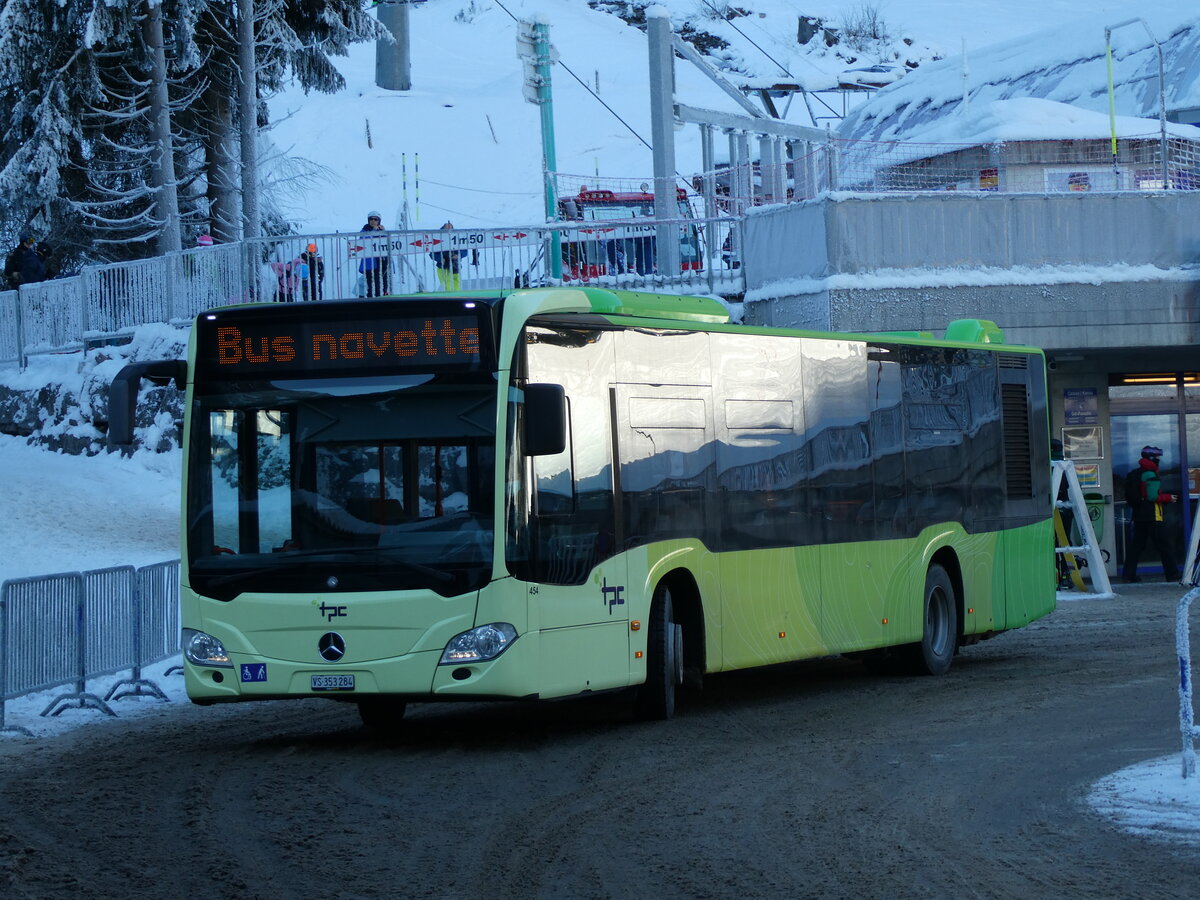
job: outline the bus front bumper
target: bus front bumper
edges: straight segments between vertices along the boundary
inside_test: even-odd
[[[412,700],[493,699],[522,699],[537,698],[538,634],[530,633],[519,636],[495,659],[439,665],[441,651],[416,652],[390,658],[344,664],[330,663],[324,665],[231,653],[229,666],[197,665],[184,657],[185,691],[193,703],[202,705],[224,702],[322,697],[350,701],[383,695]]]

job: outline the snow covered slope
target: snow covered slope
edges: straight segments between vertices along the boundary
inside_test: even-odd
[[[561,63],[552,70],[558,172],[641,179],[653,173],[649,148],[648,61],[644,34],[615,15],[592,9],[580,0],[430,0],[411,8],[410,23],[413,90],[401,94],[374,86],[374,46],[358,46],[340,63],[349,87],[338,95],[305,95],[297,87],[271,100],[272,141],[283,153],[310,161],[321,176],[291,182],[289,215],[306,231],[358,230],[370,208],[383,212],[385,227],[397,227],[406,200],[412,226],[499,226],[543,221],[542,158],[538,108],[522,100],[522,67],[515,50],[517,18],[547,21]],[[937,0],[873,3],[868,0],[760,0],[737,8],[710,0],[664,0],[677,30],[706,31],[729,43],[714,52],[739,80],[756,83],[795,81],[814,87],[831,86],[843,69],[883,61],[926,65],[940,56],[976,55],[989,45],[1050,27],[1058,34],[1085,36],[1102,49],[1104,25],[1142,14],[1141,5],[1110,0],[1008,0],[1004,3]],[[843,33],[865,11],[874,11],[886,27],[887,39],[867,43],[864,51],[847,50],[847,40],[828,48],[819,35],[802,46],[796,40],[801,18],[817,17]],[[677,59],[677,98],[692,106],[738,111],[733,102],[690,64]],[[679,172],[700,171],[699,130],[689,126],[676,133]],[[803,103],[791,103],[788,120],[811,124]],[[1186,0],[1163,0],[1161,11],[1191,9]]]

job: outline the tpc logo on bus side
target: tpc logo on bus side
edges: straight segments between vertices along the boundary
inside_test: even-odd
[[[614,606],[626,604],[623,595],[626,586],[608,586],[606,576],[601,587],[602,601],[608,608],[611,616]]]

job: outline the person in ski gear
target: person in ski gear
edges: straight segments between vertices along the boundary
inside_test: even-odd
[[[1125,583],[1135,583],[1141,580],[1137,573],[1138,560],[1147,543],[1152,543],[1161,558],[1165,582],[1178,582],[1180,575],[1168,540],[1163,530],[1163,506],[1177,501],[1176,496],[1162,490],[1158,468],[1164,451],[1157,447],[1148,445],[1143,447],[1138,465],[1127,475],[1126,498],[1132,509],[1133,517],[1133,539],[1126,552],[1122,573]]]
[[[316,243],[309,243],[299,258],[306,266],[306,270],[302,271],[301,290],[301,298],[305,301],[312,301],[321,300],[323,291],[324,262],[319,253]]]
[[[449,249],[430,253],[435,263],[438,278],[443,291],[458,291],[461,285],[460,274],[461,261],[466,255],[466,250],[455,250]],[[453,230],[453,224],[448,221],[441,226],[441,230]]]
[[[5,265],[5,274],[14,288],[24,284],[36,283],[46,280],[46,269],[44,260],[36,251],[36,240],[28,234],[22,234],[17,247],[10,253]]]
[[[308,270],[302,259],[298,257],[288,262],[270,262],[270,267],[277,277],[277,288],[275,298],[275,302],[294,302],[296,289],[302,284],[303,272]]]
[[[366,297],[382,296],[388,294],[390,290],[390,263],[387,256],[368,256],[360,260],[359,272],[364,274]],[[376,231],[385,231],[381,221],[381,214],[377,211],[371,210],[367,216],[367,222],[360,231],[364,234],[369,234]]]

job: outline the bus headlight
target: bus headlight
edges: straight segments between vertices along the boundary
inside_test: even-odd
[[[203,666],[232,668],[232,663],[222,643],[216,638],[203,632],[184,628],[182,632],[182,642],[184,654],[188,661],[194,664]]]
[[[450,640],[441,657],[439,665],[457,664],[487,661],[497,657],[506,650],[517,637],[516,627],[508,623],[489,623],[459,634]]]

